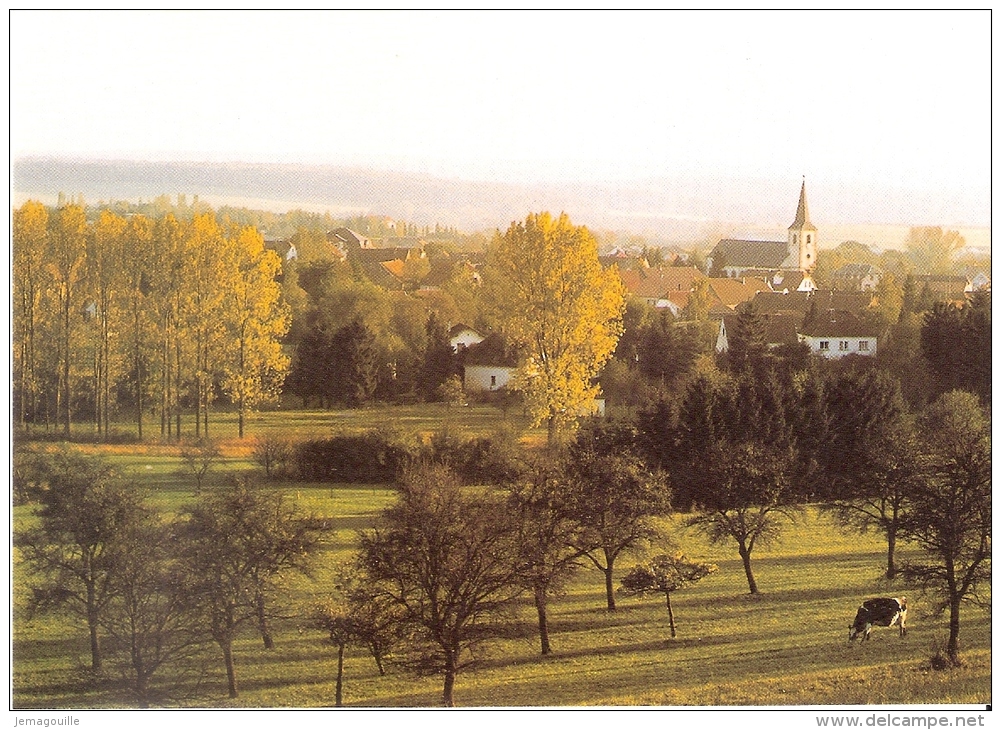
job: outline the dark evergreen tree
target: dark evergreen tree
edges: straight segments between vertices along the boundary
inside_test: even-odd
[[[423,359],[422,376],[420,380],[420,386],[424,399],[429,401],[441,399],[440,389],[445,380],[456,373],[456,359],[449,340],[447,327],[433,310],[429,315],[425,325],[427,341]]]

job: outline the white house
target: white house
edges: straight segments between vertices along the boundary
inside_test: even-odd
[[[798,330],[799,340],[807,345],[812,353],[828,359],[838,359],[849,355],[872,356],[877,355],[878,335],[878,327],[860,318],[845,312],[840,312],[827,317],[808,318]]]
[[[510,348],[499,334],[494,333],[460,351],[460,355],[463,368],[463,384],[466,392],[496,391],[508,385],[518,365],[516,353]]]
[[[469,326],[460,323],[453,326],[448,333],[451,346],[454,352],[458,352],[461,349],[467,348],[473,345],[478,344],[484,340],[484,336]]]

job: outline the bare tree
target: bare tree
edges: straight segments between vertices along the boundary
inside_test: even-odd
[[[940,397],[923,415],[921,430],[924,455],[924,477],[920,487],[914,492],[903,533],[927,553],[930,562],[905,564],[901,571],[905,577],[918,581],[924,588],[939,594],[941,608],[949,608],[949,635],[946,652],[949,663],[959,666],[960,607],[963,603],[986,604],[986,599],[979,591],[985,585],[989,587],[991,576],[992,496],[990,419],[980,406],[976,396],[964,391],[952,391]]]
[[[412,629],[410,666],[421,674],[444,674],[442,699],[444,706],[454,706],[454,686],[457,675],[468,666],[485,639],[491,637],[493,622],[507,611],[523,591],[522,570],[518,562],[517,533],[513,521],[506,518],[503,502],[489,495],[462,493],[460,479],[445,466],[433,465],[413,467],[401,480],[399,501],[382,514],[382,526],[361,536],[361,562],[374,595],[384,596],[399,608],[402,622]]]

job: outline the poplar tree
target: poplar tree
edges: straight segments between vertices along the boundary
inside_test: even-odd
[[[621,332],[624,306],[624,286],[614,269],[603,270],[598,259],[596,240],[586,227],[574,226],[565,213],[554,219],[549,213],[530,214],[523,223],[512,223],[505,235],[496,237],[488,252],[488,265],[484,273],[485,294],[494,319],[510,341],[523,351],[522,361],[514,379],[515,387],[525,393],[526,403],[535,425],[547,424],[549,445],[557,444],[567,430],[572,430],[579,415],[601,391],[594,381],[613,352]]]

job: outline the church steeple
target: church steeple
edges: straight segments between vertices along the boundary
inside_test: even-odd
[[[789,256],[792,261],[797,261],[799,269],[805,273],[810,273],[816,265],[817,251],[817,228],[810,222],[809,217],[804,178],[802,183],[796,215],[795,219],[788,229],[788,240]]]
[[[793,223],[789,228],[809,228],[816,231],[816,229],[809,221],[808,208],[805,187],[805,177],[802,183],[798,206],[796,216]]]

